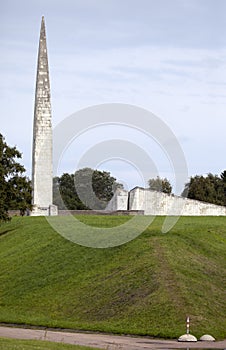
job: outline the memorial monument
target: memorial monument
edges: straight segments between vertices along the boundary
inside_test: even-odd
[[[33,135],[32,171],[32,201],[33,209],[30,215],[37,216],[42,215],[46,216],[53,215],[57,215],[57,207],[52,204],[53,193],[52,188],[53,175],[52,164],[52,124],[50,90],[50,86],[46,37],[45,24],[44,17],[42,17],[39,44],[38,59],[36,83],[34,114]]]
[[[33,190],[32,199],[33,210],[30,214],[34,216],[45,215],[43,216],[58,215],[58,211],[57,206],[53,205],[53,195],[52,184],[53,180],[52,139],[52,133],[50,87],[48,61],[45,26],[44,16],[42,18],[39,45],[36,85],[33,135],[32,175],[32,186]],[[226,215],[226,207],[211,204],[154,191],[147,189],[137,187],[130,191],[122,190],[117,190],[114,196],[107,206],[106,210],[113,211],[121,210],[126,211],[130,210],[137,211],[142,211],[144,215],[184,215],[188,216],[193,215]]]

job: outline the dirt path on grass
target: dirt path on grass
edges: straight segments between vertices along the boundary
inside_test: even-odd
[[[168,349],[195,349],[226,349],[226,340],[217,342],[206,342],[184,343],[180,343],[175,340],[163,340],[153,339],[146,337],[119,336],[115,335],[87,333],[72,332],[34,329],[7,327],[0,327],[0,337],[4,337],[20,339],[46,340],[54,342],[59,342],[100,348],[110,350],[127,350]]]

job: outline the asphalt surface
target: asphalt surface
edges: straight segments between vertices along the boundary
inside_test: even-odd
[[[127,350],[168,349],[226,349],[226,340],[213,342],[200,341],[196,342],[179,342],[176,340],[168,340],[154,339],[146,337],[140,337],[124,336],[94,333],[86,333],[62,331],[44,330],[23,328],[5,327],[1,326],[0,329],[0,337],[5,337],[9,338],[22,339],[45,340],[53,342],[59,342],[100,348],[110,350]]]

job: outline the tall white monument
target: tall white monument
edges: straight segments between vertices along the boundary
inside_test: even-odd
[[[33,191],[32,200],[33,208],[31,215],[37,216],[42,215],[46,216],[53,215],[57,215],[57,207],[52,204],[53,191],[52,190],[53,173],[52,168],[52,133],[51,112],[50,87],[48,61],[46,39],[45,22],[43,16],[42,18],[39,45],[37,73],[36,84],[35,103],[34,114],[33,137],[32,171],[32,187]]]

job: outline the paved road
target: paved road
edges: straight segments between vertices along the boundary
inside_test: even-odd
[[[177,342],[176,340],[163,340],[153,339],[146,337],[135,337],[111,335],[106,334],[70,332],[46,330],[30,329],[7,327],[0,327],[0,337],[4,337],[20,339],[27,339],[46,340],[54,342],[62,342],[70,344],[74,344],[94,347],[110,350],[146,350],[150,349],[154,350],[169,349],[215,349],[226,349],[226,340],[217,342],[206,342],[184,343]]]

